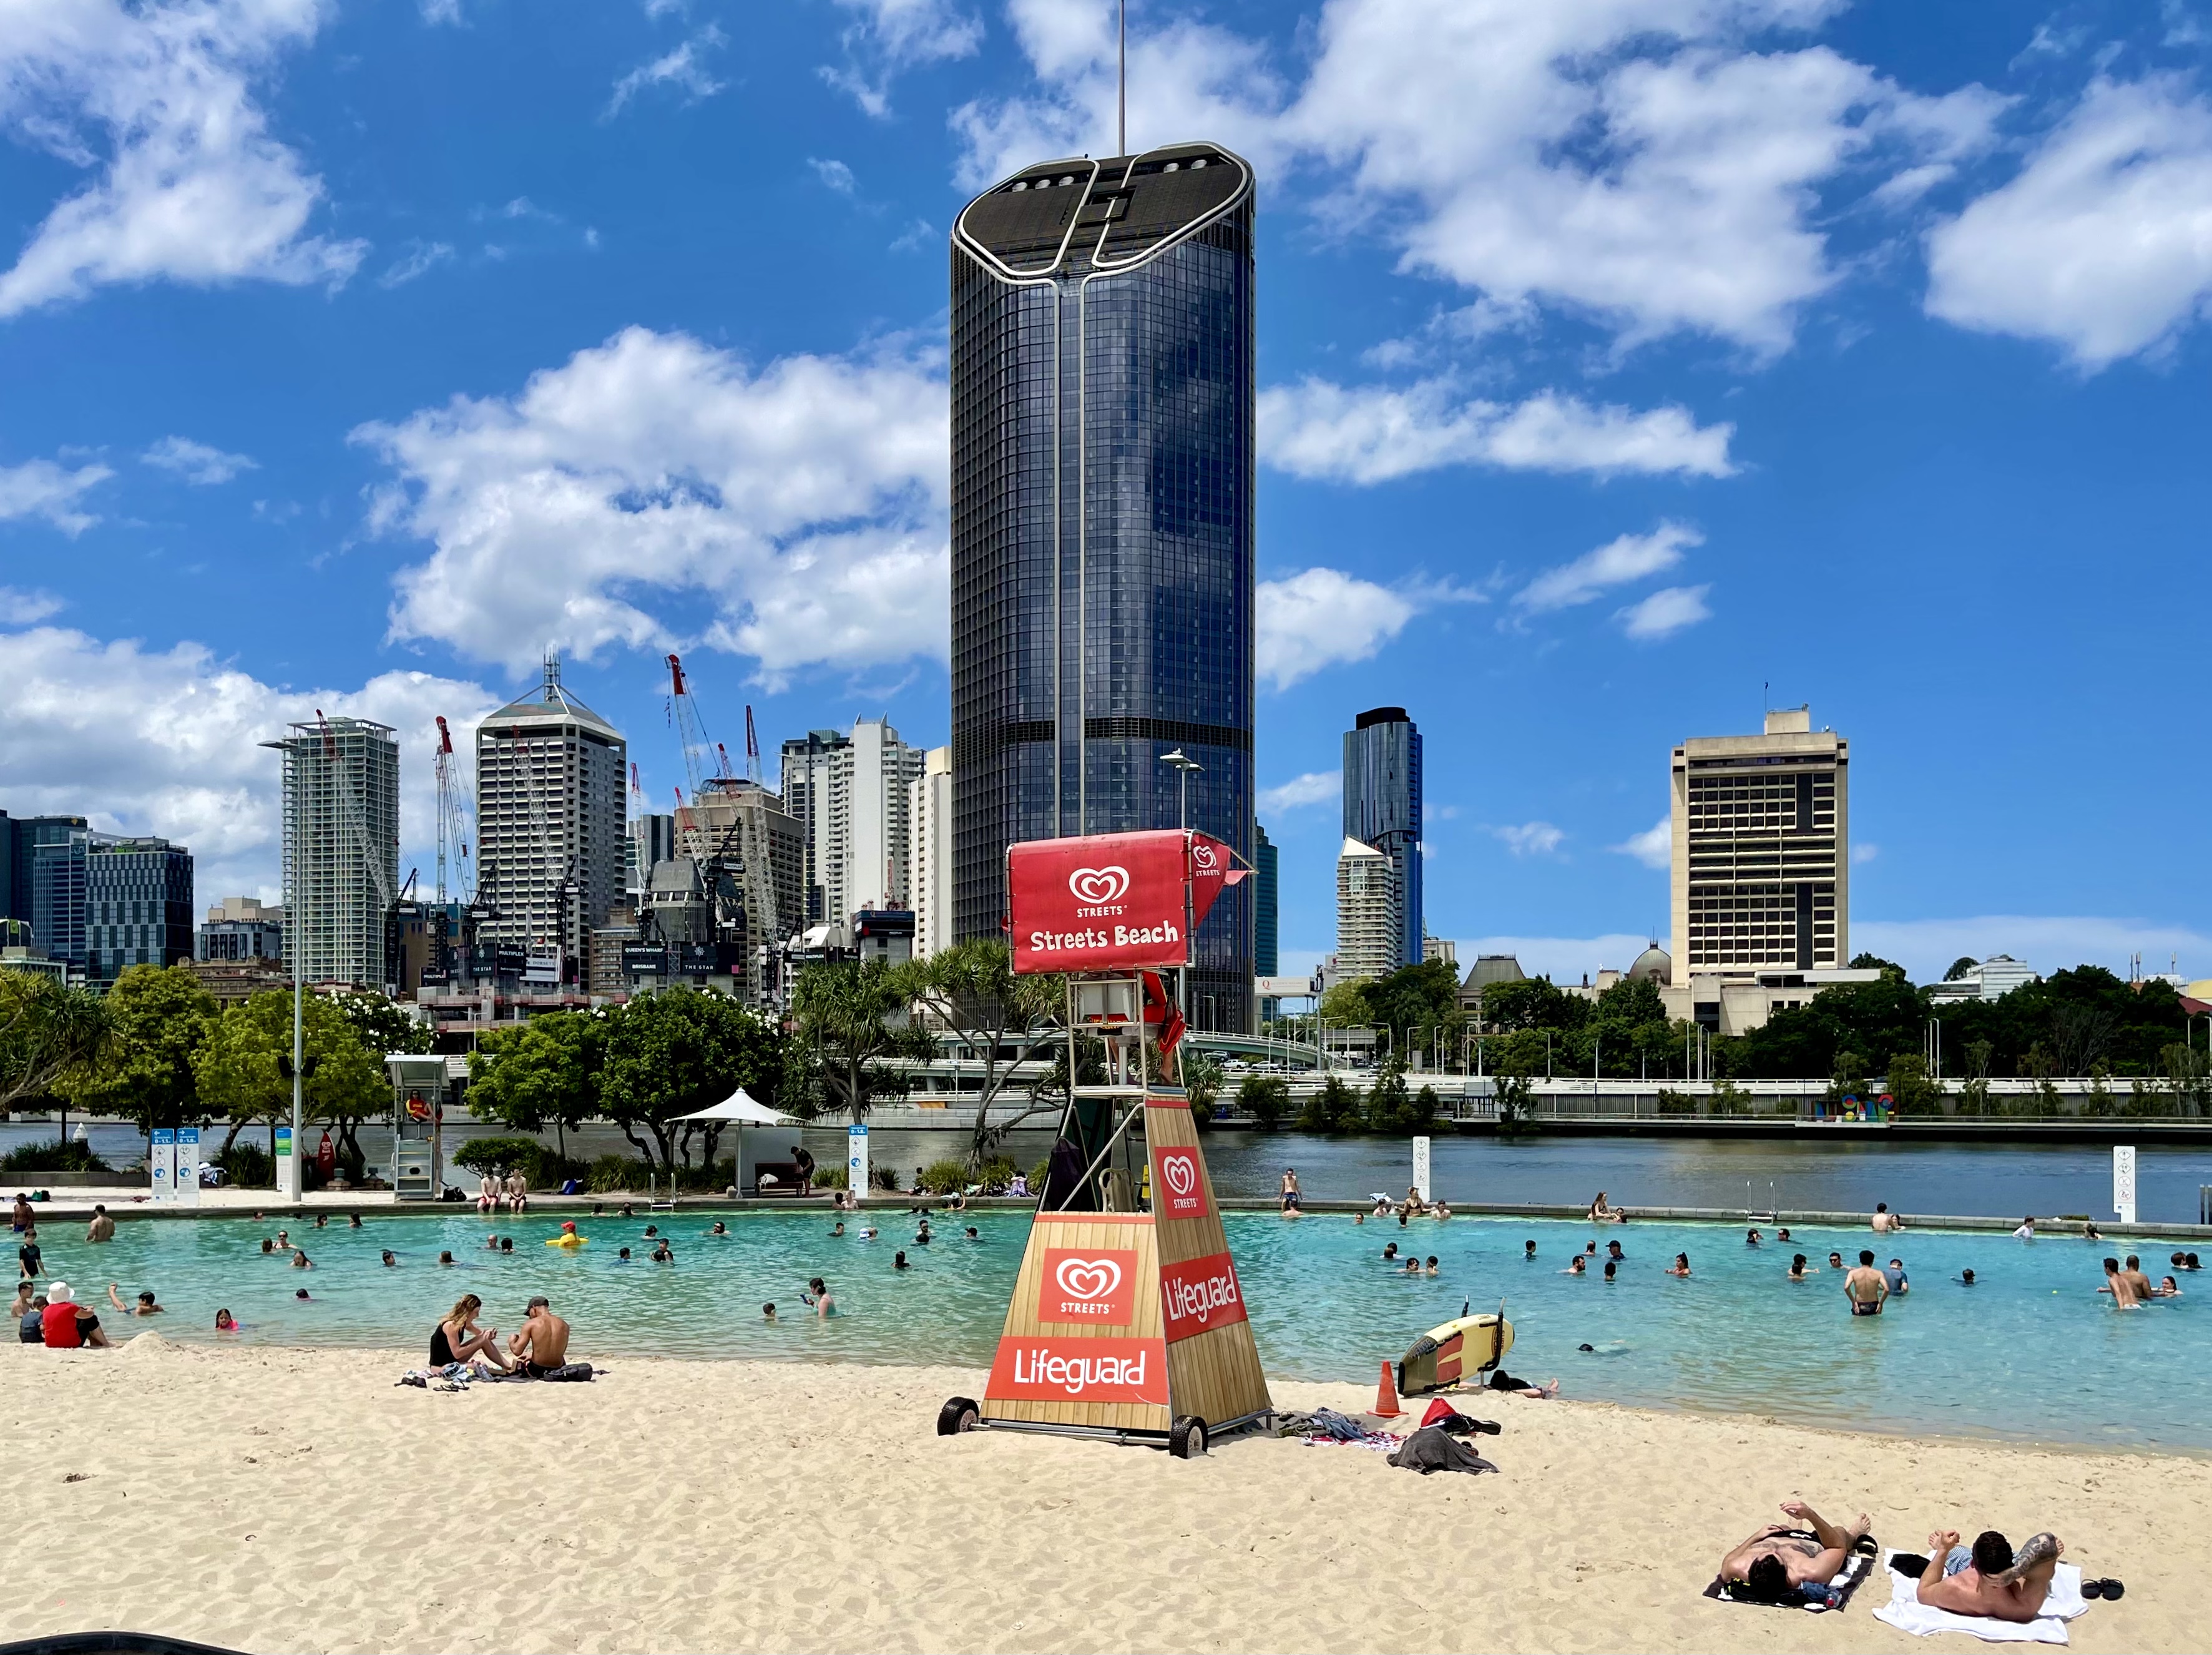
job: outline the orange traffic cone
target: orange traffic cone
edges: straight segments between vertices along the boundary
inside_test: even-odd
[[[1376,1418],[1387,1419],[1401,1417],[1402,1414],[1394,1381],[1390,1363],[1386,1360],[1382,1364],[1376,1404],[1371,1412]]]

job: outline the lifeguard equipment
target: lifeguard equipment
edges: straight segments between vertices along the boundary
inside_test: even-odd
[[[564,1221],[560,1234],[545,1241],[544,1244],[549,1247],[574,1250],[588,1245],[588,1239],[576,1233],[573,1221]]]
[[[1391,1419],[1401,1416],[1403,1411],[1399,1404],[1398,1394],[1394,1387],[1391,1365],[1386,1360],[1382,1363],[1376,1403],[1372,1412],[1375,1418]]]
[[[1498,1366],[1514,1343],[1514,1329],[1501,1312],[1462,1316],[1434,1327],[1413,1343],[1398,1366],[1397,1389],[1404,1396],[1422,1395],[1459,1385]]]

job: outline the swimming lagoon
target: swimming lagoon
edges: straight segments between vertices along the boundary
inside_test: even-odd
[[[1378,1364],[1469,1302],[1477,1311],[1504,1307],[1518,1340],[1505,1365],[1516,1375],[1560,1378],[1567,1396],[1627,1404],[1753,1413],[1804,1424],[2188,1451],[2212,1450],[2212,1276],[2180,1275],[2185,1295],[2123,1314],[2096,1291],[2109,1245],[2048,1234],[2029,1243],[1999,1235],[1792,1226],[1794,1244],[1747,1246],[1741,1226],[1654,1222],[1609,1227],[1555,1220],[1373,1220],[1233,1213],[1225,1217],[1264,1363],[1281,1377],[1372,1383]],[[41,1226],[47,1269],[100,1305],[112,1332],[138,1330],[106,1303],[106,1283],[155,1290],[169,1311],[154,1323],[167,1338],[215,1343],[214,1312],[228,1307],[244,1328],[221,1342],[424,1348],[432,1322],[464,1293],[482,1297],[489,1322],[511,1330],[531,1294],[544,1293],[575,1327],[575,1354],[610,1364],[639,1354],[988,1366],[1030,1220],[1024,1212],[940,1215],[925,1247],[902,1207],[871,1210],[879,1238],[832,1237],[830,1214],[684,1210],[577,1220],[592,1244],[574,1253],[547,1248],[560,1216],[485,1219],[468,1211],[363,1213],[364,1226],[288,1225],[316,1267],[302,1271],[258,1250],[276,1222],[211,1217],[188,1223],[124,1223],[112,1244],[85,1244],[80,1222]],[[1903,1258],[1912,1289],[1881,1317],[1850,1318],[1827,1253]],[[1624,1246],[1618,1281],[1560,1274],[1589,1240]],[[818,1323],[798,1300],[805,1280],[826,1277],[842,1314]],[[1388,1244],[1439,1262],[1437,1277],[1398,1275],[1380,1256]],[[2154,1281],[2178,1245],[2134,1242]],[[672,1238],[676,1263],[650,1263],[649,1223]],[[1792,1251],[1821,1268],[1802,1284],[1784,1279]],[[1691,1255],[1688,1280],[1662,1274],[1677,1250]],[[489,1236],[512,1236],[511,1256],[486,1250]]]

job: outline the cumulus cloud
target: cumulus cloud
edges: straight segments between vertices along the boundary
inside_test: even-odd
[[[1367,660],[1398,636],[1417,611],[1414,603],[1402,593],[1330,568],[1314,568],[1281,580],[1261,581],[1257,590],[1257,670],[1259,678],[1280,691],[1330,666]]]
[[[2055,342],[2086,370],[2156,348],[2205,313],[2212,301],[2212,107],[2177,77],[2160,76],[2130,84],[2099,79],[2010,182],[1979,198],[1929,235],[1929,313],[1962,326]]]
[[[1703,332],[1765,354],[1788,346],[1799,309],[1838,280],[1822,228],[1824,196],[1870,193],[1899,172],[1922,168],[1921,189],[1985,143],[2002,100],[1976,86],[1936,99],[1915,94],[1825,46],[1782,47],[1833,10],[1832,0],[1328,0],[1315,32],[1310,73],[1288,87],[1250,40],[1184,20],[1131,38],[1132,147],[1200,131],[1246,152],[1271,173],[1307,166],[1324,179],[1323,219],[1345,234],[1379,237],[1399,250],[1402,268],[1450,281],[1510,308],[1532,301],[1597,319],[1630,344],[1676,332]],[[1040,155],[1106,152],[1114,140],[1112,7],[1102,0],[1013,0],[1009,15],[1039,85],[1030,95],[968,104],[953,119],[967,151],[963,177],[975,184]]]
[[[1617,405],[1597,407],[1548,392],[1514,405],[1456,397],[1448,381],[1432,379],[1403,388],[1374,386],[1352,387],[1311,378],[1261,392],[1258,411],[1261,457],[1278,470],[1304,478],[1371,484],[1447,465],[1469,464],[1552,472],[1676,473],[1721,478],[1734,474],[1727,454],[1732,424],[1698,427],[1686,410],[1673,405],[1639,413]]]
[[[615,82],[611,98],[601,119],[612,119],[641,91],[667,86],[681,92],[686,103],[709,98],[725,88],[725,83],[713,78],[706,65],[707,54],[726,44],[726,38],[717,26],[710,23],[692,39],[659,58],[628,72]]]
[[[1702,544],[1703,534],[1686,526],[1668,520],[1647,535],[1624,534],[1568,563],[1548,569],[1528,583],[1513,599],[1516,605],[1527,611],[1539,613],[1589,603],[1611,589],[1674,567],[1680,561],[1684,549]]]
[[[2002,952],[2045,974],[2083,964],[2102,965],[2125,977],[2133,955],[2141,954],[2146,970],[2164,970],[2173,958],[2185,979],[2212,974],[2212,936],[2178,922],[2095,916],[2040,916],[2008,915],[1897,921],[1851,921],[1850,945],[1854,952],[1869,952],[1903,965],[1916,982],[1938,981],[1953,961],[1965,955],[1978,959]]]
[[[1305,773],[1283,783],[1261,789],[1257,796],[1258,807],[1263,812],[1277,814],[1336,800],[1341,797],[1342,778],[1340,771]]]
[[[447,716],[459,748],[474,745],[465,734],[499,701],[479,685],[413,672],[381,673],[357,689],[318,688],[294,691],[262,682],[193,642],[154,651],[134,641],[100,641],[73,629],[40,627],[0,635],[0,789],[21,813],[82,813],[108,831],[152,832],[189,845],[195,853],[197,884],[204,897],[233,891],[276,894],[281,883],[281,756],[257,745],[321,709],[392,724],[402,745],[402,856],[435,840],[430,768],[436,715]]]
[[[59,597],[42,590],[27,590],[0,586],[0,625],[27,625],[46,618],[60,611],[64,605]]]
[[[900,70],[933,62],[970,57],[978,48],[983,34],[981,21],[961,13],[945,0],[835,0],[852,20],[840,37],[847,58],[842,66],[823,66],[819,71],[827,82],[852,96],[866,114],[881,119],[889,113],[889,82]]]
[[[106,465],[89,464],[70,470],[48,459],[34,459],[10,467],[0,466],[0,521],[31,517],[40,518],[74,538],[99,520],[79,508],[82,496],[114,474]]]
[[[848,164],[840,160],[809,157],[807,164],[824,186],[837,193],[850,196],[856,192],[857,184],[855,176]]]
[[[244,471],[258,469],[258,463],[247,455],[228,453],[197,441],[173,435],[156,441],[140,457],[143,463],[173,472],[195,486],[217,485],[228,481]]]
[[[1650,868],[1664,871],[1670,867],[1672,850],[1671,817],[1662,816],[1651,828],[1631,836],[1625,841],[1607,847],[1608,851],[1632,856]]]
[[[1711,612],[1705,599],[1711,586],[1705,584],[1689,587],[1675,587],[1660,589],[1617,613],[1628,636],[1641,640],[1659,640],[1711,618]]]
[[[856,666],[945,654],[949,598],[945,456],[949,441],[945,385],[935,358],[890,350],[854,357],[789,356],[759,369],[688,336],[634,327],[533,377],[514,397],[458,398],[395,423],[370,423],[352,434],[395,472],[371,508],[372,527],[431,541],[432,555],[400,574],[390,625],[395,638],[435,638],[473,656],[526,670],[549,646],[586,659],[610,644],[659,648],[696,638],[757,658],[765,682],[811,666]]]
[[[97,177],[53,208],[0,280],[0,318],[85,295],[97,285],[169,279],[199,284],[253,278],[295,284],[343,281],[357,267],[367,245],[307,234],[307,222],[325,192],[294,152],[271,137],[253,84],[271,74],[277,55],[313,38],[322,12],[316,0],[182,0],[140,6],[113,0],[14,0],[0,33],[0,127]]]
[[[1555,853],[1565,837],[1564,831],[1548,822],[1537,820],[1520,824],[1510,824],[1493,827],[1489,831],[1516,856],[1547,856]]]

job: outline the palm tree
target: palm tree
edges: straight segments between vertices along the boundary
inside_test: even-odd
[[[60,1083],[94,1067],[103,1057],[114,1037],[114,1023],[103,1000],[82,988],[65,985],[44,974],[0,969],[0,1112],[9,1110],[21,1099],[49,1096]],[[63,1103],[62,1142],[67,1142],[66,1102]]]

